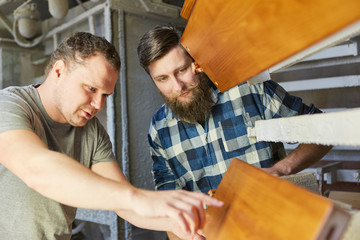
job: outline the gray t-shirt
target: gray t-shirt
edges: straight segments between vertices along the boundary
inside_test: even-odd
[[[0,91],[0,133],[10,130],[17,129],[26,129],[35,132],[48,147],[52,150],[63,153],[75,159],[87,167],[102,161],[114,161],[115,158],[112,152],[112,146],[107,133],[96,117],[91,119],[85,127],[76,127],[66,124],[61,124],[53,121],[46,112],[34,85],[24,87],[10,87]],[[71,226],[76,214],[76,208],[70,207],[59,203],[45,197],[31,189],[21,180],[0,164],[0,239],[22,240],[25,239],[34,240],[47,239],[68,240],[71,236]],[[8,144],[17,144],[9,142]],[[0,146],[2,148],[7,146]]]

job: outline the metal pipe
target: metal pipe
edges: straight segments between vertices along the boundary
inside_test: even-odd
[[[104,9],[106,6],[106,4],[100,4],[81,14],[75,18],[57,27],[52,28],[50,31],[48,31],[45,37],[45,39],[46,39],[57,33],[64,31],[67,29],[72,27],[78,23],[88,18],[89,16],[97,14],[104,11]]]
[[[128,125],[127,100],[127,93],[126,70],[126,61],[125,34],[125,16],[124,11],[120,9],[118,12],[119,18],[118,17],[119,24],[118,22],[119,27],[118,31],[119,47],[119,52],[121,61],[120,82],[120,95],[121,111],[122,147],[122,152],[121,150],[122,158],[122,169],[125,176],[130,182],[130,167],[129,148]],[[126,220],[125,222],[125,239],[132,239],[132,235],[131,226]]]
[[[3,80],[4,82],[3,75],[3,71],[1,68],[0,73],[0,89],[3,89]],[[0,66],[3,66],[2,60],[2,56],[3,48],[0,48]]]
[[[106,104],[107,110],[107,129],[113,149],[114,154],[116,155],[115,146],[115,114],[114,97],[115,96],[111,95],[107,98]],[[109,9],[109,5],[105,5],[104,10],[104,35],[106,39],[110,42],[112,42],[112,33],[111,28],[112,30],[111,21],[111,13]]]
[[[67,15],[69,7],[68,2],[68,0],[48,0],[48,8],[50,13],[54,18],[61,19],[65,17]]]
[[[95,34],[96,34],[96,28],[94,18],[94,16],[92,15],[88,17],[88,21],[89,29],[90,33]]]
[[[0,22],[3,23],[3,24],[8,31],[13,35],[12,29],[12,25],[8,18],[0,12]]]

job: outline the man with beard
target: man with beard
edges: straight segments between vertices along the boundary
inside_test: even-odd
[[[289,95],[286,91],[273,81],[268,81],[251,86],[246,83],[241,84],[223,93],[218,90],[201,70],[196,65],[191,57],[179,43],[183,29],[168,25],[163,25],[149,31],[142,37],[138,46],[138,54],[141,65],[150,76],[164,99],[165,103],[157,112],[152,119],[148,136],[153,162],[153,173],[156,190],[184,189],[206,193],[210,190],[217,188],[234,156],[271,174],[278,176],[292,174],[300,171],[319,160],[329,151],[332,147],[309,144],[302,144],[286,157],[283,143],[261,142],[256,142],[247,137],[247,127],[253,127],[255,122],[259,120],[293,116],[303,114],[309,114],[321,112],[316,107],[303,104],[300,98]],[[171,239],[178,239],[173,234],[168,233]],[[193,235],[194,238],[202,239],[201,235]]]

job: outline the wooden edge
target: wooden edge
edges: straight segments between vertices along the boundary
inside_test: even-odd
[[[350,220],[350,214],[343,209],[335,205],[331,200],[286,180],[270,175],[251,165],[246,165],[247,169],[245,170],[255,170],[258,175],[267,175],[275,181],[282,184],[282,187],[287,186],[297,190],[300,193],[313,197],[310,201],[321,202],[327,209],[326,211],[324,207],[322,226],[318,228],[318,232],[313,233],[318,236],[314,239],[321,240],[339,240],[344,233]],[[218,239],[220,233],[221,236],[221,224],[223,223],[230,208],[230,201],[232,201],[234,196],[232,192],[229,193],[224,192],[224,186],[222,186],[228,182],[225,181],[230,181],[229,173],[234,174],[234,168],[239,169],[245,164],[235,157],[229,166],[228,170],[219,186],[216,190],[211,190],[207,193],[220,200],[224,200],[224,205],[221,210],[210,206],[206,211],[207,222],[204,228],[204,233],[211,239]],[[225,200],[225,193],[230,200],[229,199]]]
[[[322,226],[321,230],[316,238],[318,240],[337,240],[342,239],[342,237],[346,231],[347,226],[351,219],[351,216],[349,212],[345,211],[341,208],[338,206],[334,204],[334,206],[329,213],[329,214],[326,221],[324,221],[323,228]]]
[[[185,0],[185,1],[182,8],[180,15],[182,17],[187,20],[188,20],[191,14],[193,7],[195,4],[196,0]]]
[[[360,209],[360,192],[355,192],[337,191],[330,191],[329,195],[329,199],[335,200],[349,204],[353,207],[357,209]]]

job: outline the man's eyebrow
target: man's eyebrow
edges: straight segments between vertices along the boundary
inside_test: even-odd
[[[160,75],[152,77],[154,80],[161,79],[159,78],[167,77],[165,76],[167,75],[163,74],[161,75]]]
[[[187,67],[191,65],[191,63],[186,63],[184,64],[178,68],[175,70],[177,70]]]

